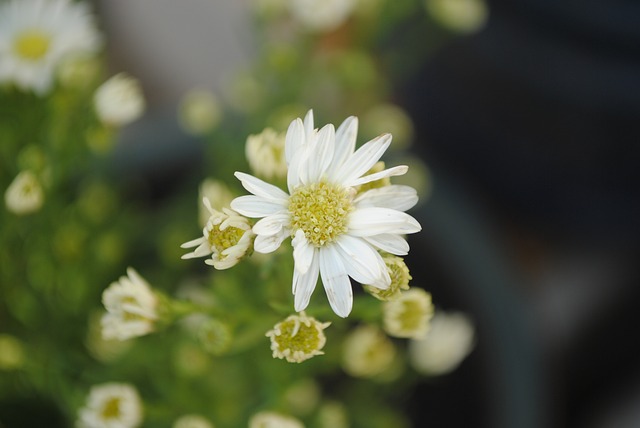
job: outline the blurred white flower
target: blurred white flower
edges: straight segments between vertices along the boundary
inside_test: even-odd
[[[318,131],[313,125],[313,115],[310,110],[304,121],[297,119],[292,122],[287,132],[285,144],[285,155],[288,166],[288,194],[279,188],[250,175],[237,171],[235,175],[252,195],[238,197],[230,204],[234,210],[248,217],[261,218],[252,228],[256,236],[254,247],[257,252],[268,253],[275,251],[287,237],[292,237],[294,262],[293,287],[295,311],[306,309],[320,274],[331,307],[338,316],[347,317],[352,310],[353,298],[350,277],[361,283],[387,289],[391,281],[386,265],[377,250],[381,250],[397,255],[407,255],[409,248],[403,234],[416,233],[422,228],[414,218],[403,212],[416,204],[417,196],[414,190],[406,186],[388,186],[357,194],[354,187],[377,180],[406,173],[407,167],[400,166],[365,175],[383,155],[391,141],[391,135],[386,134],[369,141],[356,151],[355,146],[358,122],[354,116],[344,121],[337,130],[330,123]]]
[[[48,93],[52,86],[56,70],[61,61],[76,55],[94,54],[101,47],[101,38],[97,31],[87,4],[68,0],[11,0],[0,5],[0,83],[12,83],[22,90],[31,90],[40,95]]]
[[[154,325],[158,318],[157,310],[158,300],[147,282],[132,268],[127,268],[127,276],[122,276],[118,282],[114,282],[102,293],[102,300],[107,312],[101,319],[103,339],[115,339],[124,340],[148,334],[154,330]]]
[[[135,388],[129,384],[111,383],[96,385],[92,387],[86,401],[85,407],[80,409],[76,426],[78,428],[132,428],[137,427],[141,424],[143,416],[142,404],[139,396]]]
[[[133,344],[131,341],[126,341],[115,339],[107,339],[103,338],[101,321],[105,311],[101,311],[90,314],[89,323],[85,344],[90,354],[100,362],[108,363],[116,360],[129,350]]]
[[[406,111],[400,107],[393,104],[377,104],[366,112],[362,120],[364,129],[367,135],[377,135],[383,132],[390,132],[394,137],[394,141],[389,150],[406,149],[411,144],[414,132],[414,126],[410,117]]]
[[[345,22],[349,17],[354,9],[356,3],[355,0],[325,0],[321,1],[315,0],[289,0],[289,8],[292,15],[296,21],[300,22],[303,26],[312,31],[320,31],[327,32],[335,29]]]
[[[365,378],[372,377],[379,375],[390,369],[397,354],[395,347],[393,343],[386,334],[377,327],[372,325],[361,325],[350,332],[343,342],[343,347],[342,366],[346,373],[352,376]]]
[[[120,73],[113,76],[102,84],[96,91],[94,95],[94,106],[99,119],[104,123],[111,126],[121,126],[131,122],[139,118],[145,110],[145,102],[140,85],[138,80],[124,73]]]
[[[80,57],[75,57],[62,61],[58,68],[57,75],[59,83],[64,87],[75,88],[86,88],[99,76],[102,64],[97,57],[89,56],[82,56]]]
[[[249,428],[304,428],[304,424],[294,417],[271,411],[263,411],[253,415],[249,422]]]
[[[318,411],[317,418],[319,428],[348,428],[350,427],[347,409],[345,405],[336,401],[325,401]]]
[[[5,370],[13,370],[21,368],[24,365],[26,353],[23,343],[18,338],[8,334],[0,334],[0,371]]]
[[[484,0],[424,0],[427,10],[435,20],[445,27],[457,32],[464,33],[471,33],[479,30],[484,26],[488,18],[488,9]]]
[[[431,375],[445,374],[454,370],[471,351],[474,345],[474,326],[471,320],[465,314],[458,312],[449,312],[437,311],[431,322],[429,331],[424,335],[411,341],[409,345],[409,356],[411,365],[418,371],[424,374]]]
[[[271,128],[267,128],[259,134],[250,135],[247,139],[245,150],[246,157],[251,168],[255,175],[268,179],[284,179],[287,175],[287,167],[285,155],[285,133],[278,133]]]
[[[326,342],[326,337],[323,330],[327,328],[330,324],[329,322],[321,323],[314,318],[306,315],[303,310],[301,313],[289,316],[283,321],[276,324],[273,329],[265,334],[271,339],[271,349],[273,353],[273,358],[285,359],[289,362],[294,363],[299,363],[307,360],[315,356],[325,354],[321,351]]]
[[[424,290],[419,288],[413,288],[403,292],[396,300],[384,302],[383,307],[383,323],[385,331],[391,336],[403,338],[415,338],[423,335],[429,330],[429,322],[433,316],[434,308],[431,299],[431,295]]]
[[[189,414],[181,417],[174,422],[173,428],[214,428],[214,426],[209,420],[202,416],[194,414]]]
[[[254,236],[249,222],[246,218],[227,208],[222,208],[222,212],[212,208],[209,200],[205,197],[203,203],[211,215],[203,231],[203,236],[183,244],[180,248],[192,248],[196,246],[195,250],[182,256],[182,259],[187,259],[212,255],[204,262],[220,270],[227,269],[237,264],[247,253],[250,249]]]
[[[214,129],[220,122],[222,115],[222,110],[218,101],[214,94],[210,91],[206,90],[198,90],[194,89],[186,93],[181,100],[178,109],[178,118],[181,126],[185,132],[194,135],[202,135]]]
[[[15,177],[13,181],[8,187],[5,193],[5,204],[8,210],[13,213],[19,215],[24,215],[38,211],[42,207],[44,200],[44,195],[43,190],[39,181],[35,174],[30,171],[22,171]]]
[[[307,378],[298,381],[289,387],[285,392],[283,396],[283,399],[286,403],[288,409],[294,414],[300,416],[310,414],[317,406],[320,400],[322,393],[318,383],[312,378]]]

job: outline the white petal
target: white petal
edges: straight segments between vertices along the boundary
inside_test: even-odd
[[[308,306],[310,298],[316,286],[319,273],[319,267],[317,250],[316,250],[309,269],[304,274],[300,274],[298,270],[294,268],[293,279],[294,307],[297,312],[302,311]]]
[[[307,113],[304,119],[304,129],[306,137],[306,142],[309,143],[312,139],[315,132],[314,127],[314,118],[313,111],[310,109]]]
[[[211,205],[210,201],[207,197],[203,197],[202,200],[203,204],[210,214],[213,215],[214,213],[214,211]]]
[[[361,284],[379,284],[380,288],[387,288],[391,281],[384,261],[378,252],[368,244],[361,239],[352,237],[348,235],[342,235],[337,242],[337,249],[343,259],[348,275]]]
[[[385,233],[400,234],[404,234],[415,233],[421,230],[420,224],[411,216],[403,212],[388,208],[370,207],[356,209],[349,217],[348,233],[353,236],[361,237],[366,236],[371,236]]]
[[[408,166],[398,166],[389,168],[382,171],[364,176],[356,179],[350,183],[343,183],[347,186],[356,186],[374,181],[388,177],[404,175],[408,170]]]
[[[287,183],[289,192],[292,193],[299,185],[308,183],[307,178],[306,161],[308,157],[308,148],[306,144],[297,149],[297,151],[293,154],[290,165],[288,166],[287,177]]]
[[[365,240],[372,245],[377,248],[388,253],[400,256],[407,255],[409,251],[409,245],[405,239],[401,236],[396,234],[381,234],[377,235],[364,237]]]
[[[314,248],[308,241],[305,236],[303,231],[299,229],[296,232],[292,241],[292,245],[294,249],[293,254],[295,265],[295,269],[299,271],[300,274],[304,274],[309,268],[315,253]]]
[[[289,165],[296,151],[305,143],[306,139],[305,140],[304,126],[301,119],[297,118],[290,124],[286,134],[285,141],[285,156],[287,165]]]
[[[257,235],[265,235],[269,236],[274,235],[280,232],[289,222],[290,217],[288,213],[277,213],[263,218],[257,222],[253,227],[253,232]]]
[[[319,265],[321,278],[330,304],[334,312],[338,315],[344,318],[348,316],[351,311],[353,302],[353,294],[351,284],[346,270],[341,257],[335,246],[329,245],[319,249]]]
[[[324,176],[331,163],[333,158],[335,142],[335,131],[333,125],[329,124],[323,127],[319,132],[316,140],[311,144],[309,156],[307,162],[308,178],[309,182],[317,182]]]
[[[336,173],[335,179],[341,183],[349,183],[360,177],[368,171],[377,162],[387,149],[391,142],[391,134],[384,134],[366,143],[353,154],[349,157]]]
[[[357,196],[353,203],[359,208],[375,206],[395,209],[399,211],[406,211],[414,206],[418,200],[417,192],[413,187],[402,185],[392,185],[369,190]]]
[[[201,236],[201,237],[195,239],[187,242],[180,245],[181,248],[191,248],[200,245],[203,241],[204,243],[205,238]]]
[[[284,229],[281,232],[274,235],[260,235],[256,236],[254,243],[254,247],[255,251],[263,254],[270,253],[278,249],[288,234]]]
[[[358,120],[356,116],[351,116],[344,121],[338,128],[336,132],[335,143],[335,151],[329,175],[333,177],[333,172],[338,170],[341,165],[354,153],[358,129]]]
[[[286,209],[286,206],[280,203],[272,202],[258,196],[250,195],[236,197],[231,203],[231,208],[235,211],[245,216],[252,218],[260,218],[277,213]]]
[[[203,237],[202,239],[203,239],[199,246],[193,251],[190,253],[185,254],[180,258],[183,259],[189,259],[207,256],[212,252],[210,247],[206,241],[205,242]]]
[[[270,201],[286,204],[289,196],[284,191],[277,187],[251,175],[240,172],[235,172],[235,176],[239,179],[246,190],[255,195]]]

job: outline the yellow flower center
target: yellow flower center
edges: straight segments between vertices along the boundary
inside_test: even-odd
[[[291,215],[291,229],[294,234],[299,228],[303,231],[307,240],[316,247],[321,247],[336,240],[341,235],[347,231],[348,214],[353,210],[351,193],[346,188],[322,181],[297,188],[292,194],[289,201],[289,211]]]
[[[101,415],[103,419],[115,419],[120,417],[120,398],[116,397],[111,397],[105,404],[102,410]]]
[[[280,323],[279,327],[281,334],[274,336],[274,340],[278,343],[280,350],[290,349],[292,353],[298,351],[307,355],[319,350],[324,345],[323,334],[312,321],[308,325],[296,318],[292,317]]]
[[[51,36],[40,30],[27,30],[18,35],[14,43],[14,52],[20,57],[27,60],[34,61],[42,59],[48,51],[51,43]]]
[[[246,230],[234,227],[228,227],[221,231],[219,225],[215,225],[210,231],[208,237],[208,242],[212,248],[214,248],[220,256],[222,256],[221,252],[236,245],[237,245],[244,234]]]

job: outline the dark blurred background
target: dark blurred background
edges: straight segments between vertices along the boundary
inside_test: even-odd
[[[516,0],[489,2],[490,15],[487,25],[478,33],[449,40],[397,86],[397,102],[407,109],[416,126],[414,152],[431,167],[433,195],[416,213],[425,231],[412,240],[411,274],[431,292],[438,307],[468,311],[477,323],[478,340],[475,352],[453,373],[418,386],[406,408],[418,427],[554,428],[567,427],[608,428],[640,428],[640,343],[639,339],[640,269],[638,261],[640,197],[640,3],[632,1],[587,1]],[[188,9],[163,1],[163,8],[148,8],[150,0],[128,3],[99,2],[107,31],[114,37],[111,53],[115,63],[141,77],[158,112],[194,84],[216,87],[222,75],[251,56],[241,38],[245,3],[190,1]],[[200,34],[198,17],[216,17],[206,28],[218,34],[216,43],[209,43],[212,33]],[[197,155],[192,146],[183,146],[192,157],[180,158],[186,170]],[[166,30],[162,16],[170,16],[172,28],[181,28],[181,38]],[[186,68],[190,49],[202,52],[198,63]],[[141,126],[154,127],[153,108]],[[129,135],[146,135],[134,129]]]
[[[422,210],[425,241],[430,258],[449,271],[449,281],[435,281],[432,288],[436,302],[466,307],[477,317],[480,333],[478,350],[465,364],[490,367],[479,396],[489,393],[487,417],[480,426],[629,428],[640,426],[640,343],[638,339],[640,291],[638,252],[640,224],[640,3],[628,1],[581,1],[522,0],[489,2],[491,14],[487,26],[479,33],[450,42],[424,64],[417,76],[402,87],[402,98],[417,127],[417,154],[428,162],[434,173],[434,196]],[[471,394],[461,379],[469,368],[464,366],[452,376],[460,386],[448,392],[451,400]],[[458,426],[467,426],[475,419],[469,414]],[[448,426],[445,415],[432,426]],[[465,412],[463,400],[453,413]]]

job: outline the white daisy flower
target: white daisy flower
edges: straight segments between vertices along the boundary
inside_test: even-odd
[[[124,340],[145,335],[153,331],[155,323],[158,319],[157,309],[158,300],[148,283],[132,268],[127,268],[127,276],[121,277],[119,281],[111,284],[102,294],[102,301],[107,311],[101,320],[102,328],[102,335],[104,339],[113,339]]]
[[[330,123],[319,130],[314,129],[312,110],[303,120],[297,119],[292,122],[286,134],[285,155],[288,166],[288,193],[251,175],[239,172],[234,173],[252,195],[237,197],[230,205],[234,210],[247,217],[262,218],[252,227],[256,237],[254,247],[257,252],[268,253],[275,251],[287,237],[292,237],[294,262],[293,287],[296,312],[306,309],[320,275],[331,306],[335,313],[342,317],[348,316],[352,308],[353,296],[349,277],[361,283],[387,289],[391,281],[385,262],[377,250],[382,250],[395,255],[407,255],[409,247],[403,235],[421,230],[419,223],[404,211],[415,205],[417,198],[415,190],[407,186],[392,185],[357,193],[354,187],[383,178],[406,173],[407,166],[399,166],[363,176],[379,160],[391,142],[391,134],[381,135],[355,150],[358,121],[354,116],[346,119],[337,130]]]
[[[92,387],[86,401],[86,405],[79,412],[78,419],[76,423],[76,427],[81,428],[132,428],[137,427],[141,424],[143,416],[142,404],[139,396],[135,388],[129,384],[111,383],[96,385]]]
[[[23,215],[32,213],[37,211],[42,207],[44,200],[44,193],[41,185],[38,179],[34,173],[30,171],[22,171],[17,175],[13,181],[8,187],[5,193],[5,204],[8,210],[18,215]]]
[[[240,260],[250,249],[254,235],[248,220],[230,209],[222,208],[222,212],[213,209],[208,199],[204,196],[203,203],[210,213],[210,217],[203,231],[203,236],[194,240],[182,244],[180,248],[192,248],[196,246],[195,250],[182,256],[182,259],[187,259],[212,255],[210,259],[205,260],[205,263],[210,265],[219,270],[227,269],[237,264]]]
[[[266,336],[270,338],[272,354],[273,358],[285,359],[289,362],[294,363],[300,363],[318,355],[323,355],[322,349],[326,343],[326,337],[323,331],[332,323],[328,322],[322,323],[302,312],[299,314],[291,315],[283,321],[276,324],[273,329],[267,332]]]
[[[94,107],[99,118],[103,123],[113,126],[122,126],[139,118],[145,110],[145,102],[140,85],[138,80],[124,73],[120,73],[113,76],[103,83],[96,91],[94,95]]]
[[[41,95],[46,94],[51,88],[57,68],[62,61],[70,57],[95,53],[101,45],[101,40],[89,11],[87,4],[74,2],[67,0],[11,0],[0,5],[0,82],[13,83],[22,90],[31,90]]]

